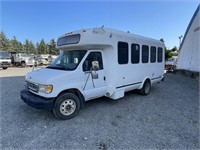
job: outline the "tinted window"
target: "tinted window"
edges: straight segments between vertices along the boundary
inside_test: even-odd
[[[80,40],[80,34],[74,34],[76,35],[71,35],[59,38],[57,44],[57,46],[67,45],[72,44],[77,44]]]
[[[140,59],[140,46],[137,44],[132,44],[131,47],[131,62],[134,64],[139,63]]]
[[[142,48],[142,63],[148,63],[149,59],[149,47],[147,45],[143,45]]]
[[[156,61],[156,47],[152,46],[151,49],[151,55],[150,53],[151,57],[150,56],[151,59],[151,63],[155,63]]]
[[[158,50],[158,62],[162,62],[163,50],[163,49],[159,47]]]
[[[118,63],[121,64],[127,64],[128,62],[128,43],[123,42],[119,42],[118,45]]]
[[[102,70],[103,69],[103,65],[102,56],[100,52],[90,52],[90,53],[87,57],[83,64],[83,71],[90,71],[92,67],[92,61],[98,61],[99,63],[99,70]]]

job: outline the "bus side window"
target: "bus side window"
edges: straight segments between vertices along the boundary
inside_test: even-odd
[[[149,46],[145,45],[142,45],[142,63],[148,63],[149,61]]]
[[[151,63],[155,63],[156,61],[156,47],[155,46],[151,46],[151,47],[150,51],[151,49],[150,53],[151,51],[150,55],[150,59]]]
[[[118,42],[118,64],[128,64],[128,43],[124,42]]]
[[[136,64],[140,62],[140,46],[137,44],[132,44],[131,47],[131,60],[132,64]]]
[[[160,47],[158,47],[158,51],[157,60],[158,62],[162,62],[163,60],[162,61],[163,57],[163,49]]]

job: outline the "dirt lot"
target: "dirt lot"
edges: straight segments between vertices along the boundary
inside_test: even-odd
[[[126,93],[125,97],[117,101],[114,101],[104,97],[86,103],[86,107],[80,111],[79,115],[71,120],[63,121],[57,120],[50,111],[38,110],[27,106],[20,98],[20,92],[24,87],[24,75],[33,68],[10,68],[6,70],[0,70],[1,94],[0,104],[1,128],[1,149],[39,149],[43,150],[48,149],[100,149],[104,150],[109,149],[199,149],[199,83],[197,80],[177,75],[167,74],[164,82],[153,85],[150,95],[146,96],[140,95],[133,91]]]

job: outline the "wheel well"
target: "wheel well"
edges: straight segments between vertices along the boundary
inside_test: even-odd
[[[145,81],[145,82],[148,81],[149,81],[151,85],[151,81],[148,77]]]
[[[142,89],[146,81],[149,81],[151,85],[151,81],[150,78],[145,78],[147,79],[143,80],[143,82],[140,87],[139,89]]]
[[[59,97],[61,94],[66,93],[73,93],[74,94],[79,98],[80,102],[81,106],[80,104],[81,108],[84,107],[85,99],[81,92],[77,89],[68,89],[66,90],[65,90],[59,93],[57,97]]]

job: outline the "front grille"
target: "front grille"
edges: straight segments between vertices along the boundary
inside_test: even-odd
[[[26,85],[28,89],[29,90],[37,93],[38,91],[38,85],[30,82],[26,82]]]
[[[2,62],[1,64],[9,65],[9,63],[7,62]]]

